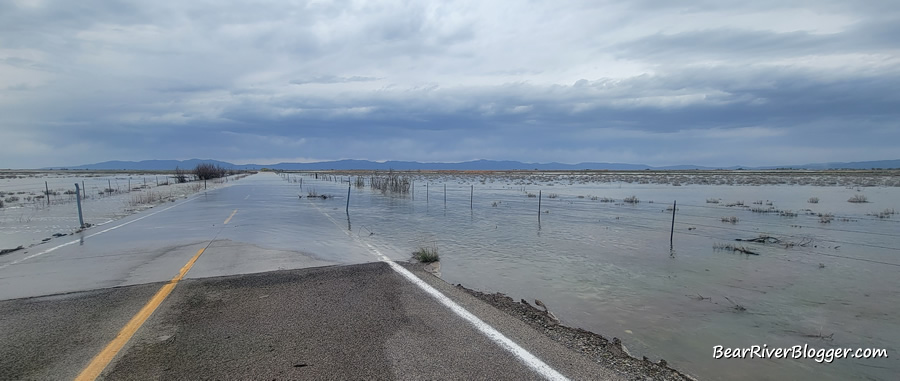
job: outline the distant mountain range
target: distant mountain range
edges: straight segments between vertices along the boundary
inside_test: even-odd
[[[176,168],[191,169],[202,163],[211,163],[230,169],[258,170],[265,168],[279,170],[459,170],[635,170],[705,170],[724,169],[728,170],[745,169],[808,169],[812,170],[833,169],[843,169],[900,168],[900,160],[820,163],[812,164],[759,167],[732,166],[728,167],[712,167],[689,165],[683,165],[656,167],[640,164],[612,163],[598,163],[592,162],[573,164],[555,163],[525,163],[517,161],[503,161],[481,160],[453,163],[425,163],[410,161],[395,161],[377,162],[365,160],[346,160],[305,163],[282,163],[267,165],[250,164],[240,165],[214,160],[192,159],[183,161],[175,160],[113,161],[67,167],[51,167],[55,169],[88,170],[172,170]]]

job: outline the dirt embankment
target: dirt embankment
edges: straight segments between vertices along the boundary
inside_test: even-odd
[[[524,300],[517,302],[503,293],[485,293],[470,289],[458,284],[456,287],[526,323],[555,341],[605,367],[613,370],[632,380],[693,380],[693,378],[668,367],[664,359],[655,364],[646,358],[640,359],[630,356],[623,347],[620,340],[616,338],[609,340],[598,334],[578,328],[572,328],[559,324],[553,315],[528,303]]]

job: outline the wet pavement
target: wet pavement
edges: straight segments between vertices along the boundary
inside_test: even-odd
[[[298,197],[298,187],[286,184],[274,174],[260,174],[237,182],[228,187],[200,194],[73,235],[54,239],[46,243],[0,257],[0,300],[62,293],[169,280],[200,248],[209,247],[187,277],[202,277],[239,274],[337,264],[363,263],[375,259],[356,245],[323,214],[305,205]],[[45,254],[43,252],[63,244],[70,244]]]
[[[100,376],[116,379],[172,378],[176,379],[417,378],[499,378],[532,379],[541,377],[522,362],[382,261],[375,250],[346,233],[331,215],[338,215],[340,200],[313,206],[298,197],[299,187],[264,172],[220,189],[207,192],[71,236],[0,257],[0,379],[69,379],[78,375],[91,361],[162,287],[175,289],[138,329]],[[434,278],[427,281],[532,352],[553,360],[549,365],[574,378],[608,378],[612,375],[568,350],[550,342],[520,322],[465,295],[454,293],[451,287]],[[406,259],[404,254],[385,252],[390,259]]]

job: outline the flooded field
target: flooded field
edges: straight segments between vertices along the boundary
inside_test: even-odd
[[[79,228],[75,189],[76,182],[82,190],[84,223],[97,226],[165,202],[171,202],[203,189],[205,185],[201,182],[176,183],[172,173],[123,173],[68,171],[0,171],[0,249],[10,249],[20,246],[29,247],[55,235],[71,233]],[[219,187],[225,182],[224,178],[208,182],[207,187]]]
[[[900,176],[890,171],[806,172],[677,172],[445,173],[401,173],[410,182],[406,192],[373,190],[371,173],[297,173],[253,176],[251,186],[291,186],[304,198],[295,205],[310,213],[326,211],[354,234],[401,261],[421,246],[437,246],[441,260],[441,276],[449,282],[529,300],[541,299],[565,324],[620,338],[634,356],[666,361],[675,368],[704,379],[893,379],[900,369],[897,351],[900,340],[900,214]],[[0,211],[0,249],[36,244],[56,233],[67,234],[78,228],[74,183],[84,184],[84,221],[97,226],[131,213],[180,198],[202,189],[203,183],[175,184],[167,174],[115,173],[1,172],[0,187],[4,204]],[[890,359],[835,359],[831,364],[795,359],[713,360],[713,345],[738,348],[760,345],[787,347],[805,344],[813,348],[885,348]],[[296,233],[297,226],[286,226],[275,232],[281,243],[309,248],[316,254],[340,255],[345,246],[325,254],[329,246]],[[281,224],[297,223],[306,233],[333,227],[307,227],[280,212]],[[349,180],[350,190],[349,215],[345,213]],[[211,181],[209,188],[230,185]],[[311,193],[333,197],[309,198]]]
[[[703,379],[893,379],[900,371],[900,275],[900,187],[897,172],[713,172],[402,174],[412,180],[409,192],[395,193],[370,189],[369,173],[293,174],[281,175],[305,197],[311,192],[336,196],[330,200],[310,199],[336,218],[347,218],[348,229],[363,239],[395,253],[410,253],[421,245],[439,247],[442,278],[472,288],[506,293],[515,299],[541,299],[565,324],[620,338],[634,356],[666,361],[672,366]],[[831,364],[791,359],[713,360],[713,345],[735,348],[763,345],[785,347],[805,344],[813,348],[885,348],[890,359],[835,359]],[[344,212],[349,178],[352,185],[348,217]],[[676,202],[674,228],[671,209]]]

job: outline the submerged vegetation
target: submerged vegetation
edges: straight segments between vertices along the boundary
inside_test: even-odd
[[[384,193],[399,193],[401,194],[410,192],[411,187],[411,179],[407,176],[402,176],[398,173],[392,170],[387,173],[382,175],[375,173],[370,176],[370,187],[373,189],[379,190]]]
[[[847,202],[856,203],[867,203],[868,201],[866,196],[861,194],[857,194],[847,200],[849,201]]]
[[[759,254],[745,247],[731,244],[718,243],[713,245],[713,249],[719,251],[732,251],[750,255],[759,255]]]
[[[889,218],[893,215],[897,213],[894,208],[887,208],[880,212],[871,213],[866,215],[868,215],[878,217],[878,218],[883,219]]]
[[[723,222],[734,224],[735,224],[740,220],[735,216],[732,216],[728,217],[722,217],[721,220]]]
[[[417,249],[413,254],[414,258],[419,261],[423,263],[430,263],[439,261],[439,255],[437,245],[433,245],[429,247],[424,246]]]

